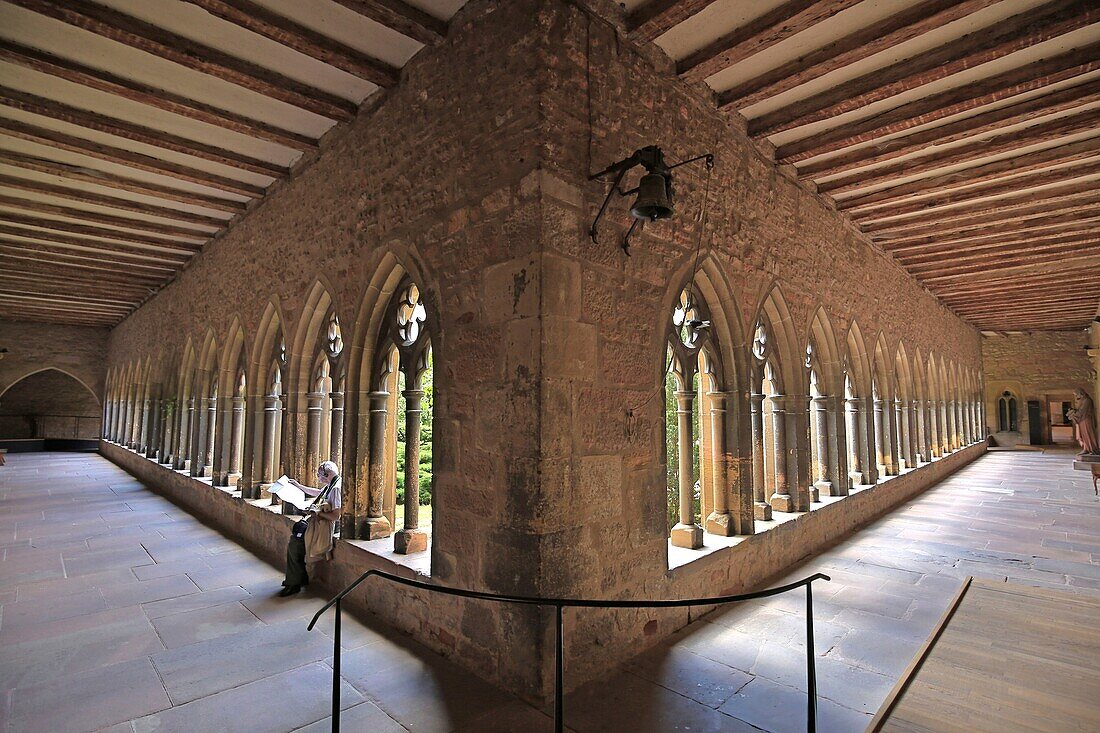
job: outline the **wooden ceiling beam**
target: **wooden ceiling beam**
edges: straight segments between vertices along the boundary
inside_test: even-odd
[[[995,161],[956,171],[930,176],[837,200],[837,207],[842,210],[885,202],[895,202],[914,196],[946,191],[979,183],[988,183],[1020,174],[1095,158],[1100,154],[1100,136],[1098,136],[1010,158]]]
[[[253,198],[260,197],[264,194],[264,188],[125,149],[88,140],[34,125],[8,119],[0,118],[0,132],[14,137],[97,158],[113,163]]]
[[[14,166],[20,168],[138,194],[235,214],[243,213],[248,205],[244,202],[192,192],[78,166],[8,150],[0,149],[0,163]],[[220,221],[224,224],[229,222],[211,218],[212,221]]]
[[[1036,304],[1022,312],[1003,311],[985,314],[973,314],[969,317],[981,318],[987,322],[998,323],[1011,330],[1021,330],[1020,326],[1027,324],[1034,326],[1041,323],[1063,323],[1067,324],[1078,323],[1086,319],[1094,312],[1095,302],[1091,306],[1084,302],[1064,304],[1053,303],[1048,305]]]
[[[53,197],[161,218],[205,226],[219,230],[227,224],[228,220],[220,219],[118,197],[103,195],[34,180],[18,178],[0,173],[0,186],[25,192],[44,194]]]
[[[15,309],[8,307],[0,307],[0,318],[30,322],[70,325],[98,328],[108,328],[114,325],[118,319],[108,318],[99,318],[68,316],[53,314],[44,314],[40,312],[27,312],[20,309]]]
[[[86,276],[90,271],[94,271],[96,279],[108,284],[140,283],[151,287],[159,284],[176,272],[175,268],[138,262],[122,261],[110,258],[110,254],[99,256],[33,242],[27,242],[0,237],[0,260],[21,271],[38,271],[67,273],[72,276]]]
[[[74,297],[66,298],[55,296],[41,296],[14,294],[0,292],[0,303],[13,303],[46,310],[59,310],[63,311],[121,315],[129,312],[132,308],[129,304],[97,303],[91,300],[82,300]]]
[[[327,118],[340,121],[350,121],[355,115],[358,106],[353,102],[302,83],[271,70],[241,59],[113,9],[85,0],[8,0],[16,5],[187,67]]]
[[[2,224],[15,224],[103,239],[137,246],[142,249],[154,248],[163,251],[189,255],[196,253],[201,249],[203,242],[185,241],[152,235],[145,235],[108,228],[19,214],[12,212],[5,212],[2,217]]]
[[[94,278],[82,280],[64,277],[55,274],[45,278],[35,273],[24,272],[20,273],[0,273],[0,289],[15,288],[24,288],[44,294],[52,292],[72,292],[89,296],[129,296],[130,301],[142,299],[148,295],[149,289],[136,285],[117,285],[109,286],[96,283]]]
[[[977,81],[955,87],[831,129],[779,146],[775,158],[782,163],[791,163],[849,147],[997,102],[1010,97],[1057,83],[1100,69],[1100,41]]]
[[[913,273],[920,281],[927,284],[934,291],[936,284],[944,282],[956,282],[962,280],[976,281],[980,279],[996,276],[1009,278],[1010,283],[1014,278],[1027,278],[1037,274],[1051,270],[1060,271],[1072,270],[1078,268],[1093,268],[1100,267],[1100,249],[1094,254],[1074,255],[1070,256],[1058,255],[1021,264],[1013,263],[993,268],[983,265],[976,266],[972,268],[956,268],[940,274],[924,273]]]
[[[93,305],[97,306],[101,305],[105,308],[130,308],[133,304],[130,300],[101,296],[97,296],[66,292],[46,292],[39,288],[16,287],[10,286],[1,286],[0,294],[9,298],[48,299],[52,302],[57,302]]]
[[[896,214],[922,212],[950,204],[974,201],[1035,187],[1068,182],[1074,179],[1100,174],[1100,161],[1088,161],[1080,165],[1052,170],[1042,170],[1018,176],[1000,178],[960,190],[955,187],[945,188],[932,197],[915,200],[877,202],[844,208],[853,216],[864,214],[875,216],[877,210],[884,206],[892,206],[891,213]],[[1080,185],[1091,186],[1095,189],[1095,183],[1080,182]],[[932,194],[931,190],[921,194]],[[1043,192],[1035,192],[1036,197]]]
[[[185,250],[169,251],[159,248],[142,248],[122,243],[114,243],[68,236],[50,231],[42,231],[0,223],[0,234],[37,240],[48,243],[59,244],[87,252],[110,253],[115,256],[179,266],[189,261],[187,255],[194,253]]]
[[[984,315],[1007,311],[1026,311],[1035,306],[1039,306],[1054,302],[1063,307],[1086,306],[1090,304],[1095,307],[1098,298],[1100,298],[1100,293],[1082,293],[1078,294],[1067,294],[1060,298],[1048,295],[1031,298],[1023,298],[997,305],[983,304],[953,306],[952,310],[959,315]]]
[[[287,175],[290,168],[263,160],[116,118],[75,107],[0,85],[0,105],[151,146],[210,161],[221,165],[275,178]]]
[[[1069,287],[1100,287],[1100,273],[1050,273],[1044,276],[1024,279],[1015,278],[1011,292],[1019,292],[1024,294],[1032,292],[1056,292]],[[937,296],[946,302],[989,297],[992,292],[1005,293],[1006,291],[998,282],[989,284],[942,286],[937,291]]]
[[[54,205],[20,197],[11,196],[0,193],[0,205],[22,210],[55,215],[148,232],[207,241],[215,232],[159,223],[146,220],[115,216],[82,209]]]
[[[816,184],[819,192],[833,195],[855,191],[895,179],[934,171],[951,166],[972,163],[1001,154],[1040,144],[1055,142],[1067,136],[1083,132],[1093,132],[1100,128],[1100,108],[1087,110],[1079,114],[1056,119],[1027,128],[973,141],[953,148],[917,158],[910,158],[877,168],[861,170]]]
[[[855,219],[861,230],[874,237],[908,236],[954,230],[973,225],[1014,221],[1036,214],[1055,213],[1083,210],[1100,203],[1100,191],[1091,185],[1082,185],[1080,190],[1062,195],[1046,196],[1047,191],[943,210],[936,210],[925,214],[903,218]]]
[[[1001,241],[1026,241],[1031,238],[1044,237],[1063,230],[1100,230],[1100,210],[1095,209],[1083,215],[1075,213],[1044,217],[1038,217],[1028,221],[1009,223],[997,226],[989,225],[963,230],[954,233],[875,241],[892,253],[915,251],[930,247],[947,249],[954,248],[968,248],[988,240]]]
[[[1079,267],[1076,262],[1060,267],[1056,265],[1025,273],[1026,277],[1021,277],[1016,271],[1005,274],[978,274],[961,282],[944,282],[936,285],[936,294],[956,295],[962,293],[981,293],[990,288],[1001,289],[1018,286],[1023,287],[1033,285],[1041,287],[1060,282],[1074,283],[1083,280],[1091,281],[1095,274],[1091,269]]]
[[[935,266],[941,268],[949,268],[977,260],[989,261],[996,267],[994,260],[999,258],[1006,262],[1052,251],[1070,252],[1077,248],[1083,253],[1100,242],[1100,232],[1094,229],[1079,229],[1074,231],[1048,237],[1001,241],[971,246],[907,252],[890,252],[909,272],[919,272],[923,266]]]
[[[653,40],[677,25],[705,9],[717,0],[650,0],[626,17],[626,25],[629,35],[636,39]]]
[[[719,106],[745,108],[895,46],[967,16],[999,0],[931,0],[906,9],[797,58],[772,70],[762,73],[718,94]]]
[[[251,137],[261,139],[300,151],[310,151],[319,148],[316,139],[164,90],[129,79],[5,39],[0,39],[0,59],[79,84]]]
[[[777,7],[757,17],[688,55],[677,63],[677,72],[684,79],[694,82],[700,81],[817,24],[856,4],[860,0],[788,0]]]
[[[1100,17],[1100,7],[1085,0],[1055,0],[1000,21],[994,27],[980,29],[933,49],[836,85],[807,99],[799,100],[748,121],[748,131],[751,136],[763,137],[829,119],[862,108],[1052,39],[1096,22]]]
[[[797,167],[799,177],[812,179],[832,175],[867,166],[966,139],[993,133],[1004,128],[1069,110],[1085,107],[1100,101],[1100,80],[1091,80],[1070,87],[1049,92],[1040,96],[970,116],[931,128],[916,130],[907,134],[848,151],[819,161],[806,162]]]
[[[385,88],[393,87],[399,79],[399,69],[315,31],[250,0],[183,0],[216,17],[276,42],[312,58]]]
[[[333,0],[338,4],[343,6],[373,21],[426,45],[434,45],[444,38],[447,32],[447,23],[399,0]]]

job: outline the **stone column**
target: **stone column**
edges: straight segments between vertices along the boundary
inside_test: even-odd
[[[950,441],[948,429],[947,414],[947,403],[943,400],[939,400],[937,408],[939,439],[941,450],[941,455],[945,455],[950,452]]]
[[[178,435],[176,439],[177,443],[174,456],[174,469],[179,470],[185,470],[189,468],[190,464],[191,420],[195,403],[192,397],[180,403],[179,409],[179,426]]]
[[[264,410],[262,460],[260,483],[264,490],[274,482],[276,467],[275,455],[279,437],[279,427],[278,422],[281,415],[282,407],[280,398],[275,395],[264,395]]]
[[[244,439],[245,419],[245,409],[246,399],[241,396],[234,396],[232,399],[231,436],[229,449],[228,474],[239,478],[241,474],[242,451]]]
[[[845,408],[846,447],[848,454],[849,471],[848,476],[852,486],[864,485],[864,479],[861,462],[859,445],[860,437],[860,425],[859,414],[862,400],[853,397],[844,399]]]
[[[320,392],[311,392],[306,395],[307,403],[307,418],[306,425],[307,445],[306,455],[310,470],[315,471],[322,461],[328,458],[321,455],[322,419],[324,394]]]
[[[876,464],[880,474],[885,474],[888,470],[888,448],[886,445],[886,437],[884,421],[885,417],[885,404],[882,397],[874,398],[873,405],[873,418],[875,442]]]
[[[205,398],[192,398],[192,403],[194,407],[192,414],[192,424],[190,450],[190,465],[189,472],[191,476],[202,476],[204,468],[202,464],[205,457],[205,447],[207,415],[205,407]]]
[[[770,520],[772,516],[772,507],[767,503],[765,481],[765,465],[763,423],[763,394],[753,393],[750,397],[751,422],[752,462],[752,478],[754,509],[754,520]]]
[[[362,539],[377,539],[390,536],[392,528],[388,518],[384,515],[383,508],[385,489],[385,466],[386,424],[388,416],[388,403],[389,393],[384,391],[373,391],[369,393],[370,402],[369,435],[369,462],[367,519],[359,534]]]
[[[144,454],[148,452],[150,430],[151,408],[151,400],[147,394],[142,401],[142,412],[141,427],[138,442],[138,450]]]
[[[770,399],[772,416],[772,442],[774,449],[774,474],[775,484],[769,502],[773,510],[787,512],[795,511],[794,500],[789,492],[787,462],[786,419],[783,400],[784,395],[772,395]]]
[[[832,483],[830,479],[829,446],[829,431],[828,398],[824,396],[811,398],[811,409],[815,432],[815,461],[814,470],[815,480],[813,486],[821,495],[832,495],[833,491]]]
[[[916,468],[919,464],[919,452],[920,454],[919,439],[918,414],[919,410],[917,401],[913,400],[906,400],[904,404],[905,422],[907,429],[906,448],[907,446],[907,461],[911,468]]]
[[[958,449],[958,436],[955,415],[955,400],[950,400],[945,403],[946,433],[948,450],[953,452]]]
[[[706,519],[706,531],[712,534],[723,536],[731,536],[737,533],[730,515],[728,494],[726,428],[727,400],[728,392],[710,392],[711,420],[711,438],[713,510]]]
[[[419,389],[407,389],[402,392],[405,399],[406,422],[405,427],[405,478],[404,527],[395,534],[395,553],[406,554],[427,550],[427,533],[419,529],[418,513],[419,507],[419,468],[421,413],[421,402],[424,392]]]
[[[204,453],[202,471],[201,475],[208,477],[212,477],[214,457],[217,417],[217,397],[208,397],[206,400],[206,417],[204,443]]]
[[[156,459],[158,455],[160,441],[161,423],[161,401],[159,397],[155,396],[150,398],[148,416],[149,429],[146,439],[145,457],[152,459]]]
[[[344,392],[334,392],[330,394],[331,408],[330,447],[328,458],[343,470],[342,461],[344,418]]]
[[[896,460],[900,472],[903,460],[906,468],[915,468],[915,463],[911,451],[909,420],[910,409],[908,400],[895,399],[895,411],[896,441],[898,454]]]

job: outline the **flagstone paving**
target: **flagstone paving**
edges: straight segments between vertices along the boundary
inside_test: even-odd
[[[320,733],[329,729],[331,673],[331,621],[309,634],[305,623],[323,600],[315,594],[276,599],[281,573],[154,493],[110,462],[93,454],[12,454],[0,472],[0,730],[12,733],[142,733],[247,731],[251,733]],[[834,579],[814,586],[819,731],[862,732],[967,575],[1048,587],[1100,599],[1100,509],[1087,474],[1073,471],[1069,452],[992,452],[914,500],[776,580],[776,584],[819,571]],[[567,720],[577,733],[604,731],[805,731],[806,709],[804,598],[801,592],[713,612],[600,682],[583,686],[567,698]],[[343,730],[400,731],[550,731],[550,718],[379,623],[345,619],[342,684]]]

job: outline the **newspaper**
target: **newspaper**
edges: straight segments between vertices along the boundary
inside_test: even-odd
[[[290,483],[290,479],[284,475],[275,481],[270,490],[271,494],[303,511],[307,511],[313,503],[314,497],[308,496],[300,489]]]

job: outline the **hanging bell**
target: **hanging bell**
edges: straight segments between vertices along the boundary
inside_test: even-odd
[[[654,221],[668,218],[672,215],[671,186],[667,175],[656,173],[648,173],[641,178],[638,188],[637,198],[631,209],[631,214],[635,219]]]

